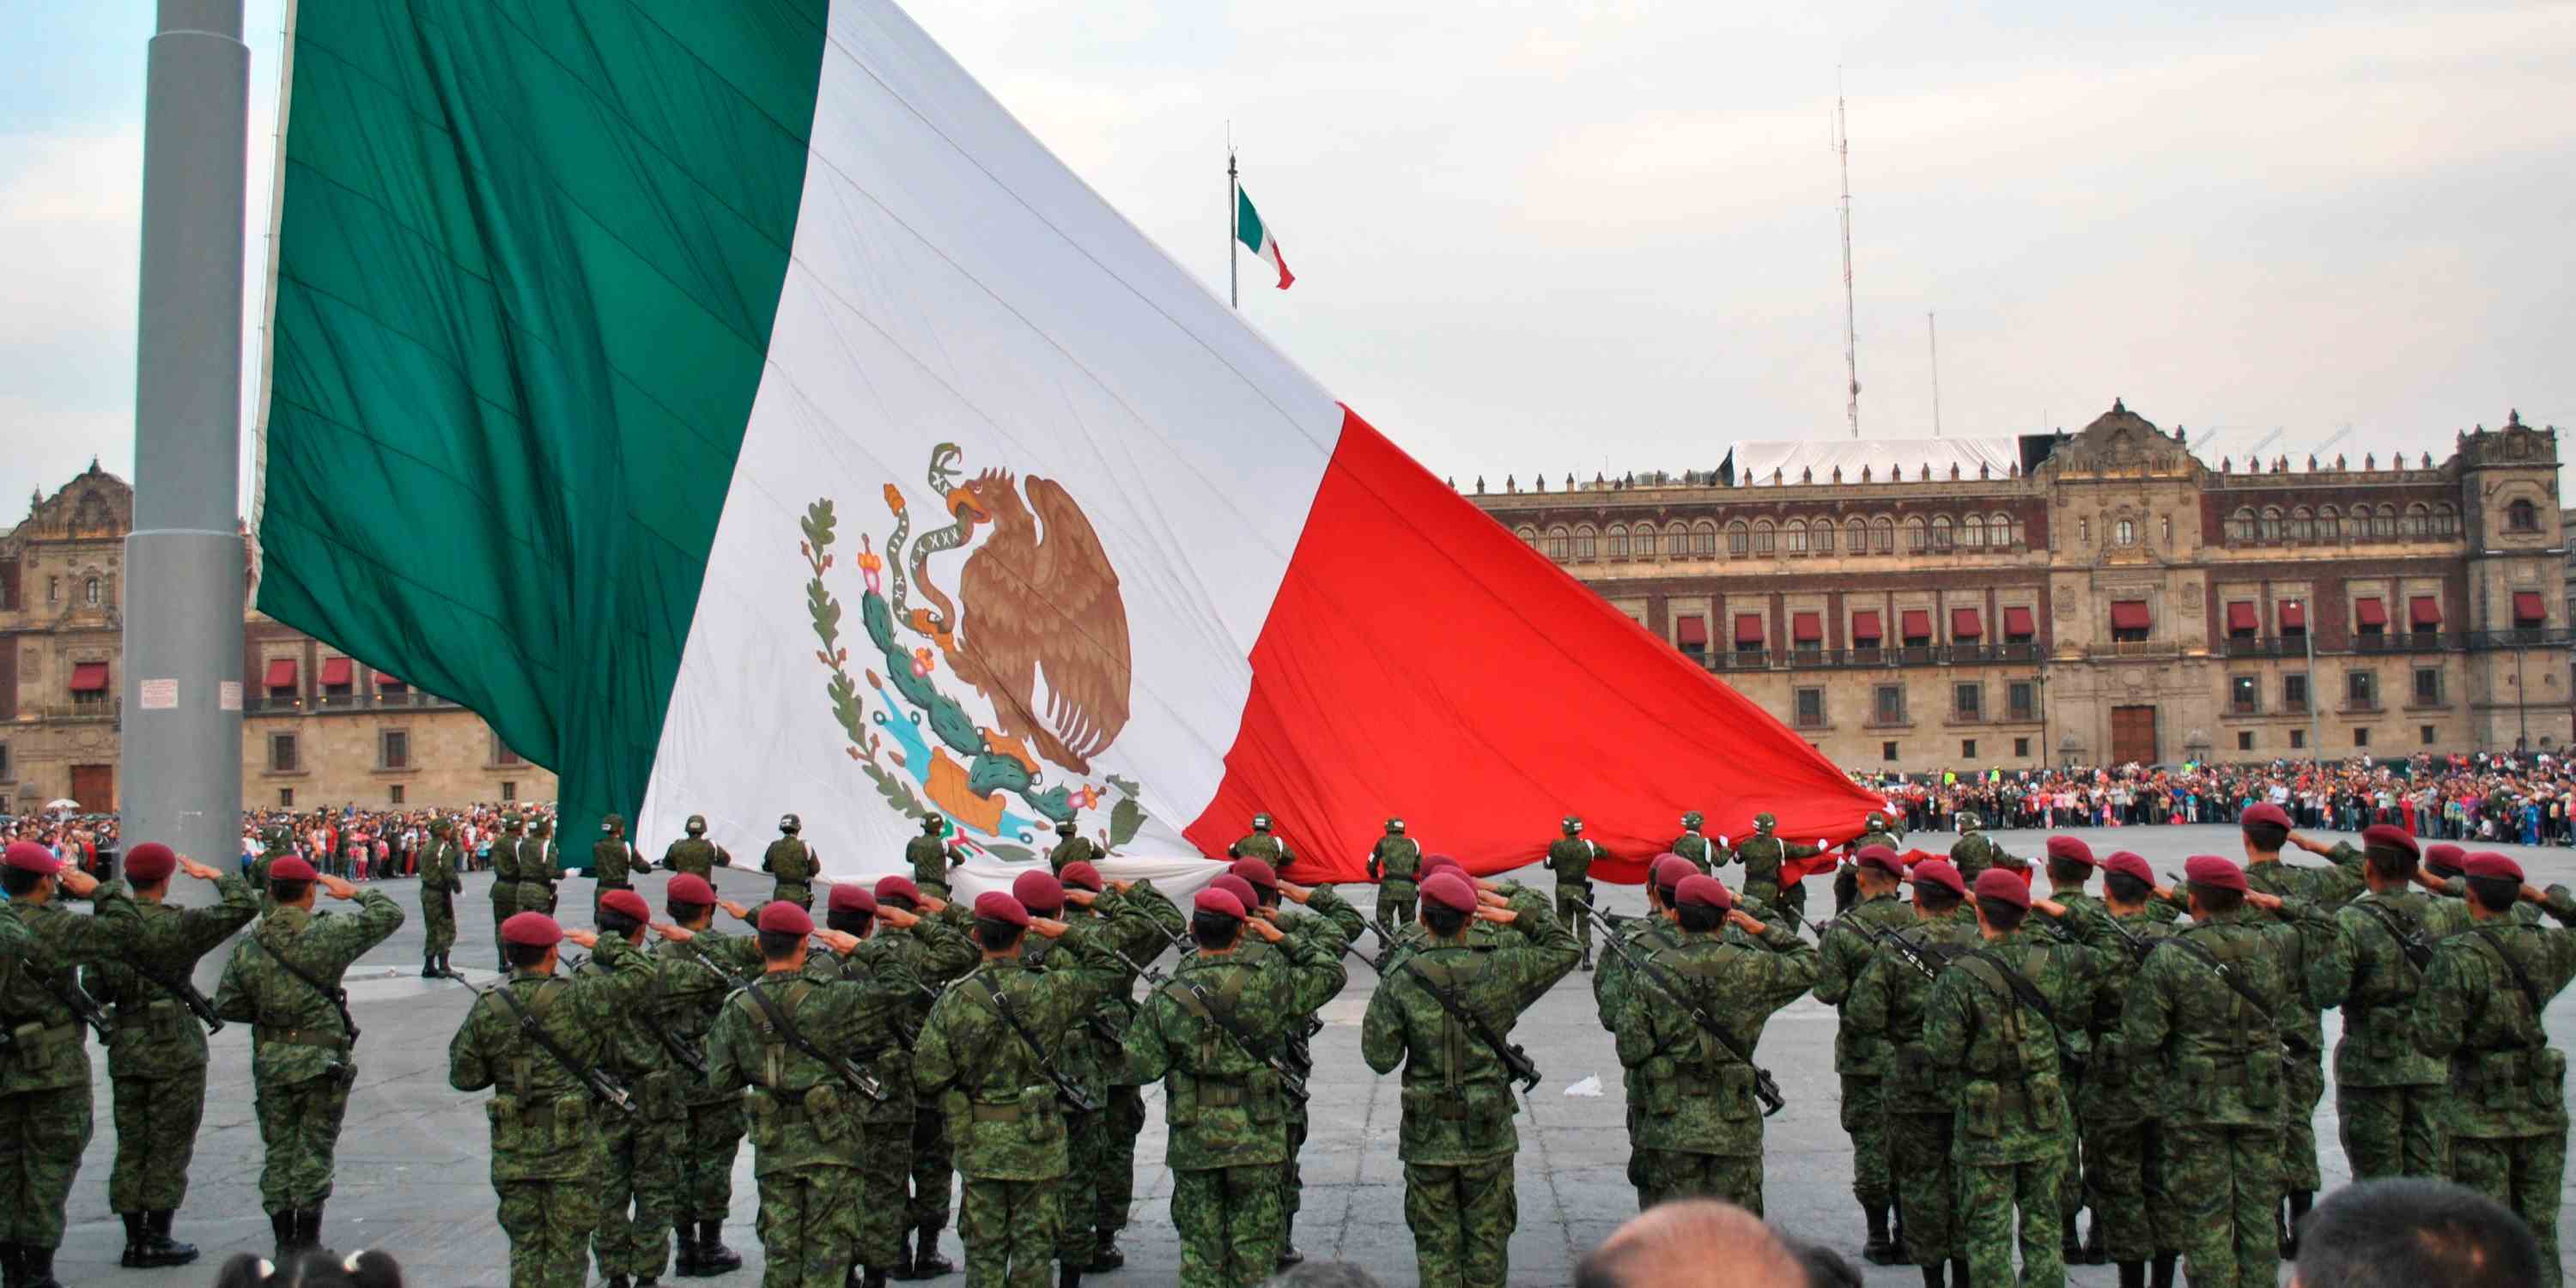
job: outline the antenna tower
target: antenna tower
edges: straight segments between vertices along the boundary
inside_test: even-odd
[[[1927,334],[1930,348],[1933,434],[1935,438],[1941,437],[1941,424],[1938,379],[1937,330],[1936,314],[1927,310]]]
[[[1832,145],[1838,157],[1841,178],[1840,207],[1842,276],[1846,299],[1846,316],[1847,414],[1852,438],[1859,439],[1858,397],[1860,386],[1857,376],[1851,229],[1851,198],[1848,174],[1848,131],[1839,67],[1837,73],[1837,98],[1832,135]]]

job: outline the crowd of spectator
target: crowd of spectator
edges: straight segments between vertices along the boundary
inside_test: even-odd
[[[503,814],[514,814],[530,824],[555,817],[553,804],[480,805],[457,809],[424,808],[369,810],[352,806],[324,808],[297,814],[246,815],[243,826],[241,861],[245,869],[265,848],[265,834],[273,827],[287,828],[294,852],[323,872],[356,882],[416,875],[418,858],[432,840],[432,826],[443,819],[452,826],[469,872],[489,869],[492,841],[501,834]]]

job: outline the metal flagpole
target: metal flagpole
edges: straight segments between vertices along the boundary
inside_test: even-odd
[[[1239,308],[1238,262],[1240,203],[1235,153],[1229,146],[1227,174],[1229,194],[1228,198],[1229,224],[1228,244],[1229,250],[1229,302],[1231,307]]]
[[[134,519],[125,554],[121,755],[124,841],[160,841],[202,861],[224,866],[237,855],[240,835],[245,547],[237,526],[249,51],[243,41],[243,0],[161,0],[147,58],[136,397]]]

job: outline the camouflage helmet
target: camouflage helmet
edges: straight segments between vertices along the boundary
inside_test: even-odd
[[[434,835],[444,835],[452,831],[453,823],[451,819],[444,816],[433,819],[428,830]]]
[[[1077,822],[1072,816],[1057,821],[1055,831],[1060,835],[1071,837],[1077,833]]]
[[[516,812],[503,814],[502,825],[506,831],[518,831],[523,825],[523,820]]]
[[[1401,817],[1392,817],[1386,820],[1385,829],[1389,834],[1401,834],[1405,832],[1407,826]]]
[[[1570,814],[1561,819],[1561,828],[1566,834],[1571,835],[1580,833],[1584,826],[1583,821],[1579,816]]]
[[[1252,817],[1251,825],[1255,832],[1266,832],[1270,830],[1273,824],[1271,816],[1266,813],[1257,813]]]
[[[1775,815],[1767,811],[1756,814],[1753,821],[1757,834],[1770,835],[1777,826],[1777,820]]]
[[[273,848],[283,848],[292,844],[293,833],[289,825],[282,823],[272,823],[263,830],[263,839],[266,845]]]
[[[924,815],[922,819],[924,834],[931,836],[942,835],[946,827],[946,820],[944,815],[935,810]]]
[[[686,820],[685,829],[687,834],[693,837],[703,835],[707,829],[707,819],[701,814],[693,814]]]
[[[778,826],[782,833],[795,834],[801,831],[801,819],[796,813],[786,813],[780,818]]]
[[[624,824],[624,820],[620,814],[611,812],[603,816],[601,823],[601,832],[612,834],[620,830]]]
[[[1696,830],[1703,826],[1705,820],[1702,812],[1695,810],[1684,812],[1680,819],[1686,829]]]
[[[1960,810],[1957,815],[1958,826],[1961,832],[1971,832],[1979,829],[1981,825],[1981,820],[1978,814],[1972,810]]]

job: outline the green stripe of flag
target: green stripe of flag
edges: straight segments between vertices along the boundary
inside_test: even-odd
[[[1247,193],[1238,187],[1236,191],[1237,208],[1236,217],[1237,238],[1248,248],[1259,254],[1263,249],[1266,232],[1259,216]]]

